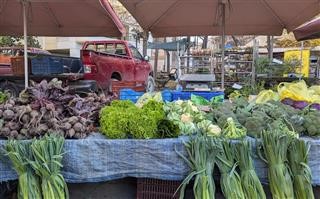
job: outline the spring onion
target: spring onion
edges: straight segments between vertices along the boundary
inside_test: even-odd
[[[314,199],[313,189],[312,188],[311,182],[312,174],[311,176],[311,171],[308,165],[308,154],[310,146],[308,145],[302,140],[294,139],[296,140],[293,140],[289,147],[288,154],[289,165],[290,165],[292,175],[293,179],[294,194],[296,199]]]
[[[293,199],[294,197],[293,186],[291,177],[289,171],[287,163],[286,165],[287,159],[287,153],[288,147],[292,139],[288,135],[278,131],[266,131],[261,134],[262,141],[258,151],[260,158],[268,164],[268,176],[270,188],[272,195],[274,199]]]
[[[240,142],[235,144],[235,156],[239,166],[240,171],[240,175],[242,187],[246,198],[266,199],[266,196],[264,190],[256,173],[254,169],[252,157],[251,159],[251,147],[250,143],[246,140],[245,142],[244,140]]]

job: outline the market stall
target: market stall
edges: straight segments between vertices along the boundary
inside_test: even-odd
[[[285,194],[294,195],[292,186],[302,191],[320,185],[320,160],[316,153],[320,150],[319,130],[320,118],[319,106],[320,92],[319,86],[308,87],[304,81],[293,83],[283,83],[279,85],[277,92],[263,89],[255,99],[249,100],[246,96],[232,95],[231,102],[218,100],[221,96],[215,96],[210,99],[193,94],[184,100],[174,99],[163,100],[162,93],[145,93],[134,103],[129,100],[117,100],[101,95],[92,94],[82,97],[70,94],[67,88],[62,86],[58,79],[50,82],[44,81],[31,87],[22,93],[19,98],[11,99],[4,93],[0,93],[1,126],[0,135],[6,138],[15,138],[10,140],[0,139],[0,145],[2,149],[0,165],[0,181],[17,180],[23,183],[26,177],[35,183],[39,181],[59,185],[57,194],[68,194],[66,183],[101,182],[129,177],[181,181],[183,185],[180,190],[182,197],[186,185],[190,180],[200,178],[207,183],[212,183],[216,180],[228,181],[238,184],[254,177],[256,189],[261,193],[261,183],[274,188],[279,183],[287,188]],[[38,191],[31,189],[39,194],[47,194],[49,190],[41,185]],[[202,189],[202,185],[195,181],[196,190]],[[250,170],[250,175],[242,178],[245,174],[246,168]],[[208,194],[214,194],[214,189],[208,187]],[[304,188],[295,181],[302,179]],[[228,189],[226,185],[220,183],[221,189]],[[232,194],[233,190],[228,190],[223,194]],[[275,176],[269,175],[276,172],[283,173]],[[239,188],[236,193],[246,194]],[[49,181],[45,181],[47,175],[52,176]],[[230,172],[231,178],[227,178],[225,174]],[[48,174],[44,165],[48,165]],[[277,190],[272,190],[272,194],[276,194]],[[60,176],[58,181],[54,176]],[[195,190],[194,195],[200,194]],[[284,178],[287,182],[281,182]]]

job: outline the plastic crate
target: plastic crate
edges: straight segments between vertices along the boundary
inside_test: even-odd
[[[211,98],[219,96],[224,96],[224,92],[218,91],[220,92],[215,92],[193,91],[172,91],[172,101],[181,100],[187,100],[191,99],[191,94],[203,97],[208,100],[211,100]]]
[[[120,92],[120,100],[130,100],[135,103],[136,103],[139,98],[145,93],[143,92],[137,92],[131,89],[121,89]]]
[[[24,74],[24,57],[22,56],[18,56],[16,57],[12,57],[10,61],[11,62],[11,66],[13,75],[18,76],[23,76]]]
[[[137,181],[137,199],[178,199],[179,197],[179,190],[174,196],[174,194],[178,188],[181,183],[181,181],[175,181],[161,180],[145,178],[138,178]]]
[[[32,57],[31,62],[32,74],[37,75],[43,75],[56,74],[60,74],[64,72],[64,70],[62,60],[60,57],[46,56],[38,56],[33,58]]]
[[[166,90],[162,91],[162,97],[164,102],[171,102],[172,100],[172,94],[170,90]]]

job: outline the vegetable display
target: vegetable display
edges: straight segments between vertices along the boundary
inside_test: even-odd
[[[309,146],[302,140],[294,139],[291,143],[289,147],[288,154],[288,158],[291,170],[293,182],[294,194],[295,198],[300,199],[314,199],[313,189],[312,187],[311,180],[312,178],[311,171],[308,165],[308,156]]]
[[[207,120],[204,112],[203,112],[196,106],[191,102],[193,101],[184,101],[178,100],[178,101],[167,103],[164,105],[164,109],[168,120],[172,121],[175,124],[179,126],[182,135],[188,135],[193,134],[199,131],[200,131],[204,134],[207,134],[213,136],[220,136],[221,132],[221,130],[218,126],[213,124],[211,120]]]
[[[138,107],[130,101],[120,101],[114,100],[111,105],[103,108],[100,113],[100,118],[101,132],[105,134],[108,138],[119,139],[128,138],[130,137],[138,139],[149,139],[154,138],[173,137],[177,137],[179,134],[178,126],[174,123],[166,118],[162,102],[151,100],[147,101],[141,108]]]
[[[266,162],[268,166],[268,176],[270,188],[273,198],[282,199],[293,199],[294,197],[293,186],[291,177],[289,171],[288,165],[286,164],[287,160],[287,153],[290,142],[289,136],[278,131],[270,131],[262,133],[262,140],[261,145],[259,148],[259,154],[262,160]]]
[[[30,139],[30,138],[43,136],[47,132],[55,132],[55,133],[68,138],[85,138],[89,133],[93,132],[98,121],[98,115],[100,108],[109,103],[111,99],[103,95],[97,95],[93,93],[89,93],[86,97],[81,97],[77,95],[71,94],[67,87],[62,87],[62,82],[54,78],[52,81],[48,82],[44,80],[38,84],[33,83],[32,86],[20,93],[20,97],[16,99],[10,99],[0,105],[0,120],[3,127],[0,131],[0,137],[5,137],[19,139]]]

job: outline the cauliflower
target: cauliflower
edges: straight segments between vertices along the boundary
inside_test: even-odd
[[[190,114],[182,114],[181,117],[181,121],[184,123],[188,123],[192,122],[192,118]]]

